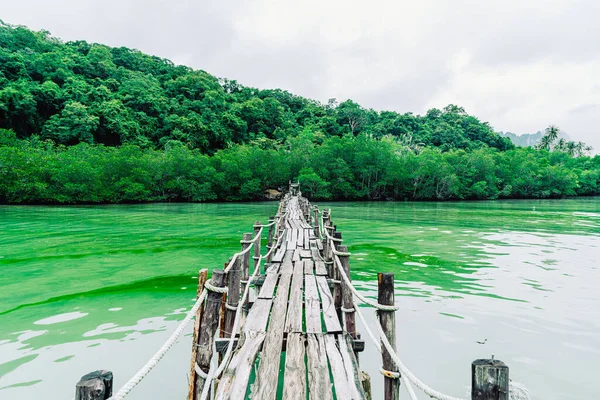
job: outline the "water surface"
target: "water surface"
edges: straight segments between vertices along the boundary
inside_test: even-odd
[[[493,355],[509,364],[511,377],[525,384],[537,399],[600,399],[600,389],[593,385],[600,348],[600,299],[595,283],[600,282],[600,198],[547,201],[507,201],[464,203],[335,203],[319,205],[332,208],[332,216],[351,252],[352,277],[364,292],[376,296],[376,272],[395,272],[399,311],[397,315],[398,352],[418,376],[438,389],[457,396],[467,396],[471,360]],[[195,275],[199,269],[220,267],[239,246],[239,241],[257,219],[265,221],[276,211],[276,203],[251,204],[169,204],[74,207],[0,207],[0,398],[36,399],[43,393],[49,399],[71,398],[79,376],[99,368],[113,370],[117,388],[136,372],[167,338],[193,302],[196,291]],[[130,398],[183,398],[186,393],[190,337],[183,338],[133,393]],[[380,359],[370,344],[361,356],[361,366],[371,374],[375,398],[380,398],[381,377],[377,371]],[[372,310],[364,309],[368,318],[373,319]]]

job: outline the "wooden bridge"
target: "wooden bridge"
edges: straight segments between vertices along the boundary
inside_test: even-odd
[[[358,352],[364,350],[364,343],[357,337],[353,312],[347,312],[345,321],[341,312],[344,294],[352,300],[350,291],[343,292],[342,284],[333,269],[327,240],[323,240],[318,214],[298,192],[294,185],[280,204],[277,216],[271,218],[268,236],[268,254],[264,268],[253,282],[256,287],[256,298],[248,304],[239,338],[233,338],[234,352],[216,386],[215,399],[308,399],[366,399],[370,394],[369,378],[359,370]],[[223,353],[229,345],[239,294],[249,277],[250,262],[248,251],[245,257],[234,261],[227,277],[223,270],[214,270],[212,280],[216,285],[228,283],[227,297],[217,292],[209,293],[202,321],[196,334],[196,345],[192,363],[199,365],[191,369],[195,378],[190,385],[189,400],[199,399],[205,378],[195,373],[199,368],[208,375],[213,348]],[[214,348],[211,340],[217,328],[218,315],[224,316],[220,336],[224,339],[217,339]],[[260,245],[254,244],[254,267],[259,263]],[[242,242],[244,251],[249,245],[251,234],[247,234]],[[333,229],[326,214],[324,221],[325,229]],[[339,251],[348,251],[341,244]],[[255,235],[261,225],[257,222]]]
[[[255,223],[253,233],[245,233],[241,242],[241,251],[233,256],[222,269],[213,269],[210,281],[206,268],[199,272],[198,299],[177,329],[146,364],[112,396],[113,377],[110,371],[100,370],[84,375],[76,386],[76,400],[122,400],[143,380],[181,336],[190,322],[194,321],[188,400],[225,399],[287,400],[328,399],[371,399],[371,378],[360,370],[358,353],[364,350],[364,343],[356,329],[356,314],[382,357],[383,391],[385,400],[398,400],[401,380],[411,400],[417,400],[412,384],[430,397],[441,400],[462,400],[434,390],[419,379],[403,364],[396,352],[395,328],[394,275],[378,273],[378,301],[367,299],[353,287],[351,280],[348,248],[342,245],[342,236],[331,220],[331,211],[321,211],[301,196],[298,185],[292,184],[279,205],[277,215],[270,218],[268,224]],[[493,358],[474,360],[471,366],[471,400],[509,400],[508,366]],[[377,309],[376,335],[367,326],[357,301]],[[267,240],[267,249],[262,256],[261,245],[264,235]]]

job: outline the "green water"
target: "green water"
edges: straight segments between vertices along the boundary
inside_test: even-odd
[[[417,375],[437,389],[466,398],[471,360],[493,355],[509,364],[512,378],[525,384],[537,399],[600,399],[600,389],[593,385],[600,345],[600,296],[595,285],[600,281],[600,198],[551,201],[506,201],[475,203],[335,203],[319,205],[332,208],[332,218],[352,251],[351,271],[360,288],[374,297],[376,271],[395,272],[400,310],[397,319],[398,345],[401,356]],[[101,368],[113,370],[117,388],[138,370],[171,333],[193,302],[197,269],[219,267],[239,246],[240,238],[257,219],[265,221],[276,211],[276,203],[252,204],[196,204],[72,207],[0,207],[0,399],[71,398],[77,378],[89,371]],[[131,399],[182,399],[186,391],[190,344],[189,336],[182,339],[131,395]],[[372,375],[375,399],[380,397],[379,357],[369,344],[360,365]]]

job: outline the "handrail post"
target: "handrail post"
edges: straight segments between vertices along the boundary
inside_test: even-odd
[[[479,359],[472,362],[472,385],[471,400],[509,400],[509,367],[500,360],[495,360],[492,355],[492,359]]]
[[[239,258],[236,259],[227,275],[228,287],[227,299],[225,313],[224,323],[221,330],[221,337],[229,338],[234,337],[232,331],[237,311],[235,309],[238,305],[240,297],[240,293],[241,265]]]
[[[318,206],[314,206],[313,208],[314,222],[313,226],[315,238],[316,237],[318,240],[319,236],[320,230],[319,211]]]
[[[201,370],[208,374],[212,354],[212,350],[214,338],[219,322],[219,313],[224,295],[220,293],[209,291],[207,296],[205,309],[201,325],[197,348],[197,363]],[[212,271],[211,284],[216,287],[225,287],[225,274],[224,270],[218,269]],[[206,379],[198,375],[196,376],[196,399],[200,397]]]
[[[190,369],[190,374],[188,394],[188,400],[194,400],[194,396],[196,392],[196,377],[195,366],[197,358],[197,346],[199,338],[199,332],[204,310],[204,302],[198,309],[195,316],[192,346],[192,353]],[[198,274],[197,300],[200,297],[204,289],[204,287],[208,274],[208,269],[201,269]]]
[[[254,260],[254,270],[258,266],[260,258],[261,246],[261,239],[259,236],[254,243],[254,254],[253,258]],[[261,230],[261,223],[260,221],[256,221],[254,225],[254,238],[258,235]]]
[[[247,252],[242,255],[242,265],[241,270],[242,276],[241,281],[242,279],[242,291],[245,292],[246,288],[249,284],[249,269],[250,251]],[[250,242],[253,236],[252,233],[244,233],[243,238],[241,242],[242,246],[242,251],[244,251],[250,246]],[[245,304],[249,304],[249,296],[245,299]]]
[[[394,305],[394,274],[390,273],[378,273],[378,303],[384,305]],[[396,339],[395,316],[394,311],[378,310],[379,322],[393,350],[396,351]],[[400,379],[395,377],[384,376],[384,400],[399,400],[399,395]],[[395,364],[382,342],[382,351],[383,369],[392,372],[398,372],[398,368]]]
[[[103,370],[98,370],[82,376],[78,383],[76,385],[76,389],[75,400],[106,400],[113,396],[113,374],[111,371]]]
[[[350,286],[342,278],[340,273],[340,279],[342,279],[341,286],[342,298],[342,305],[344,309],[349,310],[354,309],[353,295]],[[342,314],[344,315],[346,331],[353,339],[357,339],[356,328],[355,311],[347,311]],[[350,281],[350,271],[349,256],[345,255],[340,255],[339,257],[345,274]],[[348,247],[341,245],[338,247],[338,251],[348,253]]]
[[[274,244],[273,240],[275,233],[275,216],[271,216],[270,218],[269,216],[269,227],[268,236],[267,251],[268,255],[266,258],[266,263],[270,263],[272,257],[272,253],[269,253]]]
[[[341,280],[341,275],[335,263],[335,256],[333,255],[333,250],[338,248],[340,241],[334,243],[334,247],[332,250],[331,248],[332,254],[331,258],[333,262],[332,266],[333,272],[332,276],[335,281],[333,287],[333,294],[334,306],[337,313],[340,321],[343,325],[343,317],[341,309],[342,305],[342,296],[340,278]],[[333,232],[334,239],[342,239],[342,235],[341,232]]]

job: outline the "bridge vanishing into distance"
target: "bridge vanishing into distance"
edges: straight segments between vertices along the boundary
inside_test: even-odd
[[[417,400],[413,385],[429,397],[444,400],[461,400],[436,391],[417,378],[401,361],[396,350],[396,335],[394,289],[394,274],[378,273],[378,301],[364,297],[352,284],[350,277],[350,254],[342,242],[342,235],[331,221],[331,210],[320,210],[301,195],[298,184],[290,184],[289,190],[281,200],[277,214],[269,219],[269,224],[254,223],[254,233],[245,233],[241,242],[241,250],[228,261],[223,269],[214,269],[209,281],[207,268],[199,272],[198,298],[192,309],[170,338],[143,367],[113,397],[112,393],[113,379],[111,371],[99,370],[83,376],[76,386],[76,400],[122,399],[145,378],[182,334],[189,323],[194,320],[188,400],[225,399],[295,400],[318,399],[371,399],[371,377],[360,369],[359,354],[366,346],[356,327],[357,316],[370,339],[381,354],[384,400],[400,399],[399,389],[402,382],[411,400]],[[509,400],[508,366],[494,358],[475,360],[471,366],[471,400]],[[374,332],[367,324],[361,311],[364,306],[376,308],[377,318]],[[261,255],[261,245],[266,238],[266,253]]]

